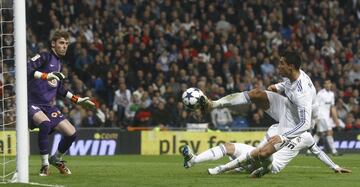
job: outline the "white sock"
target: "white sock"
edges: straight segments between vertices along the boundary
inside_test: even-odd
[[[217,160],[225,156],[226,154],[226,150],[224,145],[222,143],[221,145],[214,147],[203,152],[196,156],[195,157],[192,162],[194,163],[198,163],[202,162],[209,161]]]
[[[313,136],[315,144],[317,144],[318,143],[320,138],[318,134],[316,134]]]
[[[49,155],[47,154],[43,155],[39,155],[41,156],[42,166],[46,165],[50,165],[49,164],[48,158],[49,160]]]
[[[247,104],[251,103],[250,98],[247,91],[244,92],[231,94],[221,98],[219,100],[213,101],[213,108],[218,108],[231,106]]]
[[[221,172],[228,171],[236,168],[240,166],[238,165],[243,162],[249,158],[250,158],[250,152],[246,154],[242,154],[237,158],[225,164],[220,166],[220,168]]]
[[[55,154],[55,157],[59,159],[60,160],[62,160],[62,155],[63,157],[64,153],[61,153],[57,150]]]
[[[337,153],[337,150],[335,148],[333,136],[326,136],[327,141],[332,153],[335,154]]]

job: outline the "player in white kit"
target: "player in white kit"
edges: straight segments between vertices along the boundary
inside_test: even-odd
[[[284,77],[284,81],[269,87],[267,91],[258,89],[254,89],[248,92],[235,93],[224,97],[213,102],[204,96],[201,103],[203,110],[209,110],[213,108],[233,106],[245,104],[253,103],[262,108],[274,119],[279,122],[278,126],[274,129],[274,133],[261,145],[247,154],[243,154],[232,161],[218,168],[219,173],[236,168],[240,165],[247,165],[253,163],[260,163],[263,165],[262,169],[253,171],[252,176],[260,177],[268,172],[267,169],[272,160],[271,155],[282,148],[288,145],[290,141],[310,129],[310,123],[312,107],[315,100],[316,92],[313,83],[306,73],[300,70],[301,60],[299,55],[294,52],[286,52],[280,57],[280,62],[278,66],[279,74]],[[191,155],[187,154],[186,150],[183,150],[184,160],[184,166],[185,168],[191,159]],[[282,91],[285,96],[278,94]]]
[[[325,164],[331,169],[337,173],[351,173],[351,170],[346,169],[341,167],[337,165],[322,151],[318,148],[313,139],[310,133],[306,132],[296,138],[291,140],[285,147],[273,154],[273,159],[269,167],[269,172],[276,174],[285,168],[290,162],[294,158],[295,158],[302,149],[308,149],[312,152]],[[241,155],[245,155],[254,150],[256,148],[247,144],[237,143],[225,143],[207,150],[203,152],[198,155],[193,154],[189,147],[185,145],[184,150],[187,149],[192,156],[192,158],[189,162],[189,167],[202,162],[211,161],[217,160],[227,155],[231,157],[231,159],[235,159]],[[241,165],[235,170],[240,171],[244,171],[250,173],[262,166],[258,163],[255,163],[246,165]],[[214,175],[219,174],[218,169],[223,166],[217,166],[217,167],[208,169],[208,173]],[[269,129],[268,133],[271,133],[275,129],[277,125],[272,125]]]
[[[335,103],[335,97],[334,92],[331,91],[331,86],[332,84],[330,80],[325,80],[324,84],[324,88],[320,90],[317,94],[316,99],[317,102],[319,107],[318,112],[318,119],[316,125],[316,133],[314,136],[315,142],[318,143],[319,139],[326,134],[326,139],[332,154],[334,155],[338,155],[338,153],[336,149],[334,144],[333,131],[332,129],[335,127],[344,126],[344,123],[340,120],[338,118],[336,109],[334,105]]]

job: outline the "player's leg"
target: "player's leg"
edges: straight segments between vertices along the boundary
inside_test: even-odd
[[[235,152],[236,158],[226,164],[218,166],[214,168],[213,167],[211,173],[209,170],[209,174],[218,174],[227,171],[231,170],[238,167],[252,165],[257,164],[257,160],[251,158],[251,152],[259,152],[260,148],[261,148],[267,145],[271,137],[276,135],[278,132],[278,124],[275,124],[270,127],[269,128],[265,136],[257,148],[253,148],[241,154],[236,154],[236,150]],[[271,160],[271,157],[267,159]]]
[[[293,139],[289,142],[287,146],[273,154],[273,160],[271,166],[271,173],[278,173],[282,170],[290,163],[293,158],[295,158],[302,149],[307,149],[313,145],[314,144],[314,140],[312,136],[309,132],[304,132],[304,133],[300,135],[300,136]]]
[[[269,108],[265,112],[268,114],[274,119],[280,123],[272,126],[268,129],[266,136],[266,141],[262,141],[261,146],[258,146],[258,148],[251,152],[247,158],[238,158],[239,162],[261,163],[260,172],[256,173],[253,172],[251,176],[254,177],[260,177],[268,172],[269,172],[269,167],[273,159],[271,155],[286,146],[290,141],[289,139],[281,135],[280,129],[283,124],[289,123],[286,118],[285,115],[288,109],[286,106],[288,105],[288,99],[285,97],[273,92],[266,91],[267,96],[269,99]]]
[[[230,106],[238,104],[245,104],[250,103],[250,101],[255,103],[264,109],[274,119],[280,122],[283,118],[285,113],[286,105],[286,98],[276,93],[268,91],[262,91],[258,89],[253,89],[249,93],[243,92],[236,95],[232,94],[221,99],[220,100],[222,105],[218,106]],[[224,165],[219,166],[218,169],[219,173],[234,169],[240,165],[247,165],[252,163],[261,162],[267,165],[271,159],[271,155],[278,150],[285,146],[288,141],[285,137],[277,135],[272,137],[261,147],[259,147],[247,154],[243,154],[236,159]],[[213,106],[217,106],[216,101],[213,101],[211,105]]]
[[[318,143],[320,139],[323,135],[324,134],[320,132],[316,132],[314,135],[314,139],[316,144],[318,144]]]
[[[255,103],[257,106],[266,110],[268,109],[270,105],[269,100],[267,96],[266,91],[258,89],[253,89],[253,90],[241,92],[239,93],[234,93],[221,98],[219,100],[211,101],[209,100],[205,97],[200,103],[202,105],[202,109],[204,110],[208,110],[208,111],[214,108],[219,108],[233,106],[241,105],[246,104]]]
[[[61,158],[62,156],[71,145],[74,140],[75,140],[76,136],[76,131],[74,127],[64,116],[59,110],[57,107],[49,107],[47,108],[46,109],[46,114],[49,119],[50,119],[52,128],[53,129],[61,133],[62,134],[62,138],[58,145],[58,149],[57,153],[49,158],[49,163],[54,166],[59,170],[61,174],[71,174],[71,172],[65,165],[65,161]]]
[[[322,118],[321,117],[318,121],[316,130],[316,134],[314,136],[314,140],[316,144],[318,143],[320,138],[324,136],[328,130],[329,130],[328,125],[326,121],[326,119]]]
[[[217,167],[217,171],[212,174],[217,174],[232,170],[240,166],[243,166],[259,164],[262,166],[267,169],[267,165],[268,167],[272,161],[272,154],[279,150],[288,144],[288,140],[281,136],[277,135],[270,138],[266,144],[251,151],[246,154],[242,154],[237,158],[223,165],[221,165]]]
[[[306,149],[312,145],[314,145],[314,140],[312,136],[309,132],[304,132],[304,133],[300,135],[300,136],[293,139],[283,148],[272,155],[272,162],[266,167],[267,166],[262,166],[259,168],[253,171],[250,176],[256,178],[261,177],[270,172],[275,174],[280,172],[283,169],[290,163],[293,158],[295,158],[302,149]]]
[[[76,131],[74,126],[66,119],[65,119],[59,123],[55,128],[55,130],[56,130],[62,134],[62,138],[59,143],[57,152],[56,152],[55,156],[60,159],[62,158],[62,157],[70,147],[75,140],[76,138]]]
[[[67,175],[71,174],[71,172],[69,168],[65,165],[65,162],[62,157],[70,147],[75,140],[76,138],[76,132],[75,128],[67,119],[63,119],[54,129],[62,134],[62,138],[58,144],[58,148],[55,154],[51,156],[50,160],[50,164],[55,165],[53,166],[57,167],[61,174],[67,174]]]
[[[332,155],[336,156],[340,156],[340,155],[337,150],[336,150],[333,136],[334,132],[333,133],[333,128],[337,126],[336,125],[332,118],[328,117],[327,119],[326,117],[326,128],[327,126],[326,133],[326,140],[330,149],[330,150],[332,154]]]
[[[49,164],[49,160],[48,162],[49,156],[49,146],[48,133],[50,132],[51,128],[50,120],[48,118],[40,109],[36,107],[36,111],[33,111],[29,110],[30,113],[35,112],[32,117],[32,123],[33,123],[39,128],[38,139],[38,144],[40,152],[41,160],[42,164],[40,169],[39,176],[46,176],[50,175]]]
[[[251,151],[255,149],[255,147],[246,144],[240,143],[226,143],[225,145],[224,143],[227,153],[227,154],[230,158],[230,161],[234,160],[240,156],[243,155],[245,155]],[[208,173],[212,175],[218,174],[222,172],[220,166],[216,166],[218,167],[210,168],[208,169]],[[239,165],[238,167],[234,168],[235,170],[238,169],[237,171],[244,171],[249,172],[250,167],[247,165]]]
[[[189,168],[198,163],[209,161],[217,160],[227,155],[231,156],[235,152],[235,148],[234,144],[230,143],[226,143],[224,144],[220,144],[220,145],[209,149],[203,152],[196,156],[188,145],[185,145],[182,150],[182,153],[184,157],[184,166],[185,168]]]
[[[28,104],[28,118],[30,119],[29,123],[29,128],[39,127],[38,140],[38,144],[40,152],[41,160],[41,168],[39,174],[41,176],[46,176],[50,175],[49,164],[48,157],[49,159],[49,144],[48,135],[52,128],[50,119],[48,117],[45,113],[46,109],[35,105],[30,104],[29,106]]]
[[[326,134],[326,139],[332,154],[336,156],[338,155],[338,153],[335,147],[335,145],[333,135],[333,130],[331,129],[327,131]]]
[[[317,120],[316,121],[316,131],[314,135],[313,136],[313,137],[315,144],[318,144],[319,140],[324,136],[327,130],[327,126],[325,120],[321,118]],[[310,155],[311,153],[310,149],[307,150],[307,155]]]
[[[261,163],[265,167],[270,164],[272,159],[271,155],[282,148],[282,147],[286,146],[289,141],[286,137],[279,135],[278,129],[280,125],[286,121],[285,117],[287,100],[286,98],[274,92],[264,91],[267,96],[269,104],[269,108],[265,112],[271,116],[274,119],[280,123],[270,127],[267,133],[267,141],[263,141],[260,146],[246,155],[241,156],[236,159],[240,164],[249,163]],[[229,165],[224,167],[234,167],[235,162],[229,163]]]

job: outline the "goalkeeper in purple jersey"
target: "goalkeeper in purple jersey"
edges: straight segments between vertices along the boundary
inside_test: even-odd
[[[51,47],[50,52],[44,52],[36,55],[29,60],[27,64],[28,94],[28,107],[29,125],[30,129],[37,127],[39,128],[38,142],[42,163],[42,164],[39,174],[41,176],[46,176],[50,175],[49,164],[54,166],[59,170],[61,174],[69,175],[72,172],[66,167],[65,162],[62,157],[69,148],[76,138],[76,130],[73,125],[69,122],[54,104],[54,101],[57,95],[65,97],[69,99],[74,103],[79,104],[88,109],[95,109],[95,104],[87,97],[82,98],[73,94],[69,91],[65,89],[61,81],[66,77],[60,72],[61,68],[61,59],[66,53],[69,42],[69,33],[62,31],[56,31],[51,39]],[[57,131],[62,134],[62,138],[58,145],[57,152],[49,158],[49,145],[48,136],[52,131]]]

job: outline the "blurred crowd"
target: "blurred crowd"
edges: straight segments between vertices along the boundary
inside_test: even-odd
[[[199,112],[187,112],[181,101],[181,94],[188,87],[198,87],[212,99],[217,99],[230,93],[248,90],[255,88],[266,89],[269,85],[281,81],[276,69],[280,53],[285,50],[295,50],[301,54],[303,63],[302,68],[312,79],[317,89],[321,89],[324,80],[329,79],[333,82],[333,90],[336,96],[336,105],[340,119],[344,120],[346,130],[360,129],[359,95],[360,81],[360,0],[354,0],[297,0],[293,1],[277,0],[148,0],[57,0],[53,1],[27,0],[27,53],[29,58],[41,51],[48,50],[50,36],[56,29],[67,30],[71,35],[68,53],[63,62],[62,72],[66,75],[65,87],[79,95],[94,98],[97,106],[106,116],[105,122],[101,122],[92,111],[86,111],[79,106],[71,105],[70,101],[60,98],[56,101],[58,105],[76,127],[154,127],[183,128],[188,123],[210,123],[213,128],[224,129],[247,127],[265,127],[274,121],[255,105],[226,109],[217,109],[204,116]],[[13,55],[11,49],[3,49],[3,55]],[[3,29],[13,30],[12,24],[6,24]],[[1,42],[8,42],[4,36]],[[8,67],[4,60],[4,69]]]

